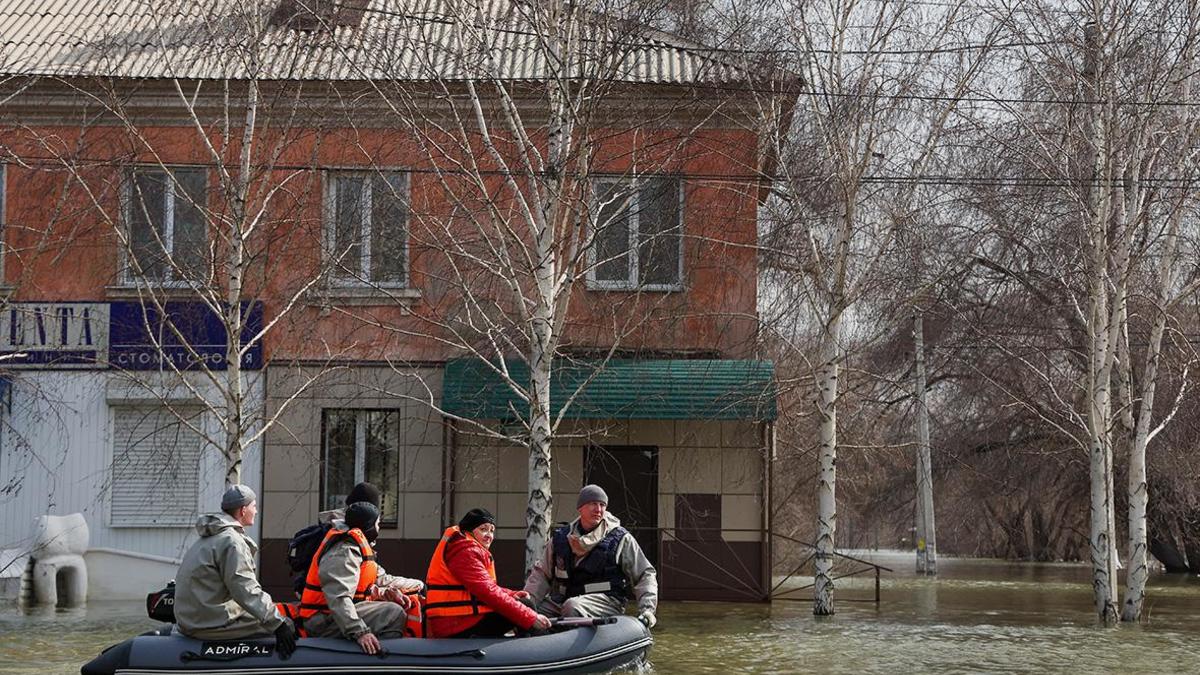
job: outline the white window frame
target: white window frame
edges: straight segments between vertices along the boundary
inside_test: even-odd
[[[366,467],[367,415],[377,412],[396,414],[398,418],[397,431],[397,475],[404,466],[398,455],[405,450],[399,422],[402,418],[400,409],[372,408],[322,408],[321,453],[322,457],[320,506],[323,511],[328,504],[328,475],[330,458],[329,453],[329,430],[325,424],[326,413],[333,411],[344,413],[353,412],[355,419],[354,484],[358,484],[365,480]],[[383,520],[380,525],[384,529],[394,529],[399,527],[401,519],[402,500],[397,501],[397,513],[392,514],[394,520]],[[379,486],[384,492],[397,488],[393,486]]]
[[[137,276],[132,269],[133,246],[132,217],[136,202],[135,187],[136,174],[152,172],[172,174],[176,171],[194,171],[203,173],[205,178],[205,189],[204,200],[208,201],[208,170],[202,167],[188,166],[179,166],[137,165],[126,172],[122,193],[122,212],[126,245],[122,247],[122,258],[121,281],[123,285],[130,286],[141,284],[163,287],[187,288],[192,284],[189,280],[174,278],[177,272],[173,264],[165,263],[165,277],[161,279],[154,279],[143,276]],[[163,244],[169,256],[174,259],[176,180],[172,177],[164,182],[164,221]],[[208,228],[205,222],[204,240],[208,241]]]
[[[371,170],[331,168],[323,171],[324,198],[323,219],[323,260],[328,267],[328,276],[333,286],[350,287],[370,287],[408,289],[411,276],[410,260],[411,200],[411,172],[402,168],[386,168]],[[403,276],[400,280],[372,281],[370,277],[372,248],[371,233],[373,198],[372,178],[392,176],[397,175],[403,179],[402,196],[407,207],[403,236]],[[358,232],[362,242],[362,251],[359,269],[352,276],[334,262],[335,253],[338,178],[355,177],[363,179],[364,193],[361,203],[362,214]]]
[[[682,177],[672,174],[647,174],[630,178],[606,177],[593,179],[593,200],[599,192],[598,187],[605,185],[628,185],[629,252],[629,277],[625,280],[598,279],[596,275],[601,261],[597,260],[596,245],[597,232],[593,231],[588,251],[588,262],[587,285],[590,290],[617,291],[677,292],[684,290],[684,201],[685,187]],[[640,185],[641,179],[669,178],[676,181],[678,188],[677,228],[678,233],[677,282],[670,284],[638,284],[640,261]],[[600,204],[594,201],[591,208],[595,224],[599,226]]]

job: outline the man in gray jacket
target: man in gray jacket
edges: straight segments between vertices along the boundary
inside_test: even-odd
[[[655,626],[658,591],[656,572],[633,535],[621,526],[619,519],[607,512],[608,496],[598,485],[587,485],[580,491],[577,503],[579,518],[554,532],[541,560],[537,561],[528,576],[524,589],[539,612],[552,617],[602,617],[623,614],[628,600],[636,601],[639,619],[648,627]]]
[[[342,637],[355,641],[366,654],[377,654],[380,649],[379,639],[399,638],[404,636],[409,600],[405,594],[423,590],[423,581],[387,574],[383,567],[376,562],[364,559],[363,550],[353,537],[345,536],[331,540],[317,562],[321,589],[328,610],[304,620],[306,634],[315,637]],[[333,521],[333,532],[349,533],[353,529],[359,530],[367,541],[373,543],[378,535],[380,512],[376,506],[368,502],[356,502],[345,509],[345,519]],[[375,582],[366,592],[367,599],[355,600],[360,584],[360,576],[368,567],[367,562],[374,566]]]
[[[258,547],[245,533],[245,528],[253,525],[257,512],[256,496],[248,486],[234,485],[227,489],[221,501],[222,513],[207,514],[200,517],[195,526],[201,538],[185,553],[177,575],[174,611],[180,631],[193,638],[217,640],[276,635],[278,653],[287,658],[295,648],[295,630],[291,622],[278,612],[272,599],[262,588],[257,577],[255,558]]]

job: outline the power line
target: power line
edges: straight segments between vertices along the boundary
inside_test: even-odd
[[[936,174],[907,175],[865,175],[861,181],[868,184],[919,185],[962,187],[1127,187],[1126,181],[1121,180],[1052,178],[1037,176],[983,176]],[[819,183],[829,180],[828,176],[812,177],[789,177],[783,174],[687,172],[662,171],[637,174],[642,176],[659,175],[687,180],[744,184],[766,184],[788,181],[803,183]],[[124,167],[154,165],[147,162],[132,162],[122,158],[55,157],[43,155],[21,155],[12,153],[8,156],[22,163],[41,162],[55,169],[64,170],[63,162],[68,160],[73,168],[78,171],[99,166]],[[547,172],[534,172],[491,170],[442,169],[426,167],[413,167],[406,169],[389,169],[417,175],[480,176],[530,178],[549,177]],[[1137,184],[1144,186],[1192,189],[1200,185],[1200,177],[1150,176],[1138,180]],[[321,171],[335,171],[339,170],[316,165],[275,163],[253,167],[258,170]],[[586,174],[587,178],[606,179],[626,177],[635,175],[627,172],[596,171]],[[167,162],[168,167],[189,168],[216,168],[214,163],[185,163]],[[578,178],[585,177],[577,172],[566,171],[554,175]],[[364,165],[353,170],[372,170],[372,166]],[[83,166],[75,166],[74,162],[82,162]]]

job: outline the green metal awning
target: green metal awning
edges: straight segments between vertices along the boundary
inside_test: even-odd
[[[767,361],[737,360],[647,360],[615,359],[602,363],[559,359],[552,365],[551,411],[556,417],[566,402],[581,386],[586,384],[567,410],[565,418],[584,419],[775,420],[777,415],[773,362]],[[486,362],[479,359],[465,358],[446,362],[442,408],[448,413],[468,419],[525,419],[529,409],[497,371],[500,362]],[[509,359],[505,363],[510,378],[524,388],[529,383],[529,368],[524,361]]]

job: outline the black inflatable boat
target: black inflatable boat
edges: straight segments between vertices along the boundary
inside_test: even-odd
[[[83,675],[194,673],[256,674],[261,673],[578,673],[603,672],[636,665],[644,660],[653,641],[647,629],[633,617],[621,616],[606,624],[561,629],[543,636],[487,639],[398,639],[381,641],[386,653],[368,657],[351,641],[326,638],[306,638],[299,640],[296,652],[285,661],[275,653],[273,638],[227,641],[204,641],[187,638],[168,626],[110,647],[80,670]]]

